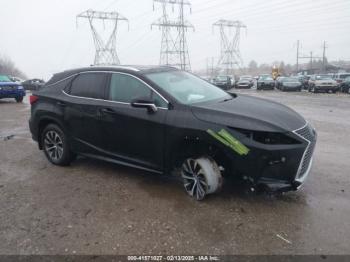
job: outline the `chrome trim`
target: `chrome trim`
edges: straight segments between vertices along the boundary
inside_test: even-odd
[[[61,82],[74,77],[81,74],[94,73],[101,73],[118,74],[127,75],[132,77],[136,79],[145,85],[162,98],[168,105],[170,104],[168,100],[165,98],[156,90],[144,81],[141,79],[131,74],[122,72],[104,71],[83,71],[81,72],[80,72],[65,78],[61,80],[56,82],[49,85],[47,85],[47,87]],[[131,105],[131,103],[120,102],[116,101],[101,99],[90,98],[77,96],[71,95],[62,90],[62,92],[66,95],[71,97],[87,99],[91,100],[104,101],[114,103],[122,104]],[[170,108],[158,107],[156,108],[168,110]]]
[[[134,67],[129,66],[125,66],[111,65],[105,65],[107,66],[101,65],[94,65],[90,67],[93,68],[99,68],[97,67],[103,68],[107,67],[111,68],[120,69],[130,70],[132,71],[138,72],[142,71]]]
[[[48,85],[45,85],[45,87],[49,87],[53,85],[57,84],[74,77],[80,74],[93,73],[99,73],[118,74],[122,74],[130,76],[136,79],[141,82],[147,86],[153,91],[161,97],[168,105],[170,104],[168,100],[156,90],[144,81],[141,79],[131,74],[122,72],[104,71],[81,71],[81,72],[71,75],[70,76],[53,83]],[[111,101],[109,100],[104,100],[107,101]],[[83,98],[82,96],[81,98]],[[111,102],[113,102],[112,100]],[[160,106],[159,108],[161,108]],[[166,109],[168,109],[167,107]]]
[[[96,101],[100,101],[105,102],[118,104],[129,105],[131,106],[131,103],[121,102],[114,101],[101,99],[90,98],[77,96],[71,95],[67,93],[63,90],[62,89],[62,93],[70,97],[84,99]],[[161,107],[157,107],[157,109],[170,110],[167,108]]]
[[[307,170],[304,175],[300,178],[295,179],[295,181],[299,182],[300,183],[302,184],[296,189],[300,189],[304,182],[308,176],[311,170],[313,162],[313,158],[311,158],[311,160],[309,164],[309,166]]]
[[[308,169],[307,170],[304,174],[300,174],[304,160],[305,160],[305,156],[309,149],[311,144],[311,141],[310,141],[299,134],[296,132],[303,129],[307,127],[309,124],[307,121],[306,124],[302,127],[293,131],[293,133],[308,143],[307,147],[305,149],[301,160],[299,166],[296,176],[295,181],[302,183],[305,181],[310,172],[313,160],[313,158],[311,158]],[[298,177],[301,175],[302,175],[302,177]]]
[[[132,105],[147,107],[151,107],[152,108],[154,112],[156,112],[158,108],[157,108],[155,104],[151,103],[153,104],[149,103],[139,103],[135,102],[137,103],[132,103]]]

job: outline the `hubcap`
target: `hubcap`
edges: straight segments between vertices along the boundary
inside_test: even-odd
[[[56,161],[60,159],[62,159],[61,158],[63,154],[63,145],[62,140],[58,133],[55,131],[48,131],[45,136],[44,140],[45,150],[48,154],[51,159]]]
[[[205,178],[204,172],[203,170],[197,161],[193,159],[189,159],[183,164],[182,171],[182,177],[184,181],[184,185],[185,189],[190,196],[194,197],[198,200],[203,200],[207,192],[208,188],[207,182]]]

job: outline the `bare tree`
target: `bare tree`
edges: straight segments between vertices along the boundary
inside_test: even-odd
[[[0,74],[2,74],[19,77],[25,79],[26,79],[26,75],[20,70],[16,67],[13,61],[9,58],[5,56],[0,56]]]

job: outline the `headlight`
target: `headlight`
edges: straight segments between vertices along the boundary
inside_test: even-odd
[[[284,145],[299,144],[302,143],[284,133],[272,132],[253,131],[240,129],[234,129],[234,130],[259,143],[273,145]]]
[[[24,89],[23,86],[18,86],[17,89],[19,90],[23,90]]]

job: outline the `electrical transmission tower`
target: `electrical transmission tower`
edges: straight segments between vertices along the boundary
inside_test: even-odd
[[[248,28],[240,21],[231,21],[222,19],[213,24],[213,27],[219,27],[221,36],[221,53],[220,58],[218,64],[218,68],[221,70],[225,70],[226,74],[229,75],[233,74],[235,67],[242,70],[243,64],[243,60],[242,60],[239,48],[241,31],[242,28]],[[234,30],[233,37],[229,34]]]
[[[116,38],[118,26],[118,21],[124,21],[128,22],[128,19],[124,17],[120,14],[116,12],[100,12],[91,10],[87,10],[77,16],[77,20],[80,18],[88,19],[92,33],[96,51],[95,56],[94,65],[119,65],[120,61],[117,54],[116,47],[116,42],[117,38]],[[105,25],[105,21],[109,21],[113,23],[113,29],[106,43],[98,32],[94,24],[94,20],[101,20]]]
[[[191,71],[191,67],[186,36],[187,29],[190,28],[194,30],[194,26],[188,22],[185,18],[184,13],[184,7],[187,6],[191,7],[190,1],[184,0],[154,0],[154,2],[160,3],[162,7],[163,16],[156,21],[157,22],[152,23],[152,27],[157,25],[162,31],[162,35],[160,57],[160,64],[163,65],[175,66],[187,71]],[[171,5],[174,13],[174,7],[177,5],[179,13],[177,19],[171,19],[168,14],[168,6]]]

